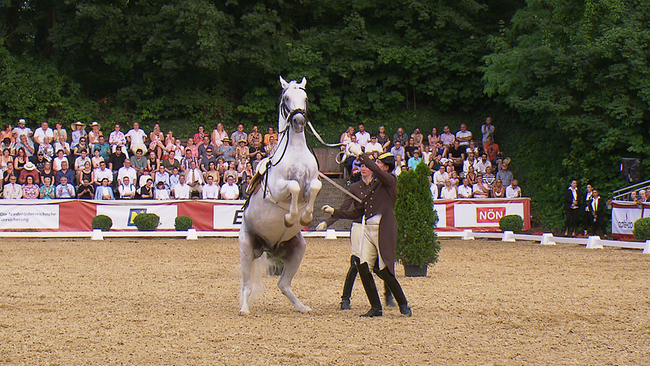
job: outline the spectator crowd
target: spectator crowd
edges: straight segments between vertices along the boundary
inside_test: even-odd
[[[402,171],[415,169],[415,167],[423,161],[430,169],[431,192],[434,199],[493,198],[514,198],[522,196],[521,188],[508,167],[511,162],[510,158],[503,158],[503,154],[495,140],[495,129],[490,116],[481,127],[481,138],[478,143],[465,124],[461,124],[459,129],[454,135],[449,126],[444,126],[441,134],[436,126],[431,129],[431,133],[425,136],[418,127],[409,135],[400,126],[392,136],[388,135],[384,126],[380,126],[376,134],[369,133],[363,124],[358,125],[358,130],[350,126],[340,137],[341,144],[358,144],[362,150],[376,157],[386,151],[395,155],[396,165],[394,173],[398,176]],[[360,162],[356,159],[348,159],[343,162],[352,182],[358,180]]]
[[[15,128],[7,123],[0,132],[2,195],[5,199],[69,199],[73,198],[102,200],[125,199],[188,199],[192,198],[233,200],[247,197],[247,190],[257,165],[264,157],[273,153],[277,147],[278,135],[271,126],[263,136],[254,125],[251,132],[246,132],[241,124],[229,135],[220,122],[212,132],[206,132],[203,126],[199,126],[197,132],[184,143],[169,130],[165,136],[157,123],[151,132],[147,133],[136,123],[125,133],[119,124],[114,125],[110,133],[103,133],[99,122],[92,122],[88,129],[86,124],[79,122],[73,123],[69,132],[58,121],[53,128],[45,121],[35,130],[28,128],[24,119],[20,119]]]

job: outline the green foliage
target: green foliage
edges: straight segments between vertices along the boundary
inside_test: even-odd
[[[429,187],[428,176],[430,172],[428,166],[421,162],[415,169],[403,172],[398,176],[398,193],[395,211],[398,223],[398,240],[396,252],[396,258],[402,261],[400,262],[423,267],[437,262],[439,252],[441,247],[434,230],[438,220],[436,212],[433,208],[433,201]]]
[[[91,223],[91,227],[94,229],[101,229],[101,231],[110,231],[111,227],[112,227],[113,223],[112,219],[109,216],[105,215],[96,215],[93,219]]]
[[[141,213],[134,218],[134,222],[139,231],[155,231],[159,225],[159,216],[154,213]]]
[[[633,233],[634,237],[638,240],[650,240],[650,218],[641,218],[636,220],[634,224]]]
[[[175,224],[174,224],[176,231],[186,231],[193,227],[193,219],[187,216],[177,216],[175,219]]]
[[[515,233],[518,233],[522,231],[524,224],[522,217],[518,215],[507,215],[502,217],[499,221],[499,226],[500,230],[504,232],[507,231],[511,231]]]

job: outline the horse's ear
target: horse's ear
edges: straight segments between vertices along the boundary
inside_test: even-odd
[[[307,82],[305,77],[303,77],[300,83],[299,85],[298,83],[298,87],[299,87],[303,89],[307,86],[306,85]]]
[[[286,82],[280,74],[279,80],[280,78],[281,85],[283,89],[287,89],[289,85],[290,84]]]

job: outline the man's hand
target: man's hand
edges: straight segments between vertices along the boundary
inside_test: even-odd
[[[328,205],[325,205],[322,207],[322,211],[329,214],[333,214],[334,212],[334,208]]]
[[[320,222],[316,227],[316,231],[322,231],[326,230],[328,226],[326,222],[324,221],[322,222]]]

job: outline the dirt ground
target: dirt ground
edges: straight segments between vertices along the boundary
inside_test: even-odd
[[[278,277],[265,277],[265,294],[252,305],[250,317],[238,316],[239,269],[236,239],[208,239],[190,242],[183,239],[108,239],[104,241],[45,239],[5,239],[0,242],[0,365],[250,365],[273,364],[302,365],[366,364],[375,365],[522,365],[526,364],[597,365],[646,365],[650,363],[650,256],[637,251],[615,249],[589,250],[577,245],[542,246],[531,242],[519,242],[442,240],[441,258],[425,278],[405,278],[400,264],[396,272],[415,313],[412,318],[401,317],[395,308],[385,309],[383,318],[363,319],[358,316],[369,308],[359,280],[354,288],[352,311],[338,311],[340,291],[349,259],[348,240],[308,239],[307,253],[292,287],[299,298],[314,310],[309,314],[296,313],[274,284]]]

